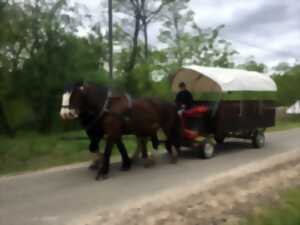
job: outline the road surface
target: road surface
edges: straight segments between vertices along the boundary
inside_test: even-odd
[[[95,173],[88,170],[86,166],[76,166],[71,168],[54,170],[8,177],[0,178],[0,225],[64,225],[94,211],[100,211],[108,208],[125,204],[129,201],[135,201],[142,197],[147,197],[167,190],[173,187],[184,186],[186,182],[193,180],[200,180],[236,167],[285,152],[287,153],[292,150],[300,149],[300,129],[296,129],[287,131],[270,133],[266,135],[267,144],[263,149],[253,149],[249,143],[243,142],[230,142],[218,147],[218,153],[216,157],[210,160],[202,160],[194,158],[191,152],[186,152],[177,165],[168,164],[164,156],[160,157],[156,166],[152,168],[146,169],[139,165],[133,167],[131,171],[127,172],[118,171],[120,166],[118,163],[113,164],[111,169],[110,178],[104,181],[94,181]]]

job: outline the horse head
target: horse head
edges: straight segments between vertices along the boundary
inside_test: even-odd
[[[62,97],[62,102],[61,106],[60,115],[62,119],[74,119],[78,117],[84,100],[84,88],[85,90],[84,83],[81,81],[73,83],[72,83],[65,86],[64,91]]]
[[[62,97],[62,103],[60,113],[61,119],[75,119],[82,115],[86,114],[91,115],[96,114],[100,112],[104,104],[105,100],[107,96],[108,89],[104,87],[97,85],[90,84],[86,84],[81,81],[67,85],[65,88]]]

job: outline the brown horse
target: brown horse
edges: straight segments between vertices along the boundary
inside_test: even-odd
[[[155,140],[157,129],[162,128],[167,138],[166,145],[168,151],[172,157],[172,162],[176,162],[177,158],[177,150],[179,149],[182,130],[179,116],[177,114],[176,108],[174,104],[157,99],[151,98],[141,98],[132,101],[128,95],[113,96],[108,88],[102,86],[91,84],[77,84],[68,89],[63,96],[63,103],[60,116],[64,119],[73,119],[79,117],[86,130],[97,125],[98,132],[106,136],[106,144],[104,153],[103,164],[99,170],[96,179],[101,177],[105,178],[109,171],[109,165],[110,157],[113,145],[117,144],[123,159],[123,166],[127,168],[130,163],[125,147],[122,142],[122,134],[133,134],[137,136],[139,140],[146,140],[147,136]],[[147,157],[146,145],[145,141],[141,141],[143,157]]]

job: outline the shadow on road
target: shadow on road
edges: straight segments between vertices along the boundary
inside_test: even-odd
[[[241,151],[255,150],[250,142],[246,140],[240,140],[242,141],[236,140],[231,140],[221,144],[217,144],[216,147],[216,156],[214,157],[217,157],[221,155],[230,154],[234,154]],[[195,160],[199,160],[199,157],[197,157],[199,149],[183,149],[180,155],[181,158],[186,159]]]
[[[170,161],[169,155],[164,151],[166,150],[161,149],[158,154],[155,158],[155,165],[149,168],[144,168],[144,161],[141,159],[133,164],[131,170],[127,172],[120,171],[121,166],[121,162],[115,162],[111,164],[111,167],[109,177],[114,177],[114,178],[118,177],[129,176],[133,172],[136,174],[148,172],[153,174],[153,170],[168,166]],[[224,143],[225,144],[220,144],[216,145],[216,153],[215,157],[222,157],[222,155],[234,154],[238,153],[242,151],[255,151],[252,146],[252,145],[249,141],[241,140],[242,141],[236,140],[231,140]],[[82,168],[79,168],[74,171],[69,171],[67,175],[69,179],[73,180],[72,178],[76,179],[76,177],[85,177],[84,181],[91,181],[96,175],[96,171],[91,171],[86,167]],[[197,156],[197,149],[185,149],[181,151],[181,153],[178,161],[179,165],[184,160],[185,162],[190,161],[199,161],[201,164],[202,159]],[[175,168],[178,165],[174,165]]]

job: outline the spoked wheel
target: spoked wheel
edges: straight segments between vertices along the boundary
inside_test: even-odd
[[[254,134],[254,135],[252,139],[252,143],[255,148],[262,148],[265,144],[265,136],[263,132],[261,131],[256,131]]]
[[[205,139],[207,140],[204,140],[200,147],[200,157],[204,159],[208,159],[212,158],[215,154],[215,146],[213,142],[209,139]]]

